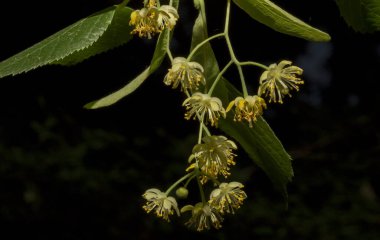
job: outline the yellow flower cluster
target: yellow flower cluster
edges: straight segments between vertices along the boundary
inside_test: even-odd
[[[188,58],[180,57],[173,58],[169,53],[172,65],[163,79],[164,84],[175,89],[179,87],[187,96],[182,105],[186,108],[185,119],[197,119],[200,123],[198,142],[193,148],[189,160],[189,166],[186,170],[187,174],[170,186],[165,193],[155,188],[149,189],[142,195],[146,202],[143,208],[147,213],[153,212],[157,216],[168,221],[170,216],[175,212],[179,215],[187,211],[191,212],[191,218],[184,224],[198,232],[212,228],[218,229],[222,227],[223,217],[227,214],[235,214],[236,210],[240,208],[247,197],[242,183],[236,182],[219,182],[220,175],[226,178],[231,175],[230,168],[236,164],[235,160],[237,147],[235,143],[224,136],[212,135],[208,129],[207,124],[217,127],[220,119],[225,118],[227,113],[232,110],[234,114],[234,121],[248,123],[249,127],[253,127],[255,123],[262,115],[267,106],[265,98],[269,97],[269,102],[283,103],[283,98],[287,95],[291,96],[290,91],[294,90],[299,91],[299,85],[304,83],[298,76],[302,74],[302,69],[291,65],[290,61],[283,60],[278,64],[271,64],[263,73],[260,78],[260,84],[256,95],[248,95],[247,90],[244,91],[244,97],[239,96],[229,103],[226,110],[220,99],[212,95],[215,85],[211,86],[209,93],[204,92],[207,88],[205,70],[198,62],[191,61],[191,53]],[[136,26],[132,33],[145,37],[151,38],[154,34],[159,33],[166,28],[172,29],[176,23],[178,16],[177,12],[173,7],[165,5],[158,7],[155,0],[149,0],[143,9],[132,12],[130,24]],[[176,199],[168,194],[177,187],[176,194],[178,198],[185,199],[189,193],[187,186],[192,179],[197,179],[202,201],[192,205],[186,205],[179,211]],[[211,182],[215,188],[210,192],[209,199],[206,199],[204,191],[206,184]],[[216,78],[215,83],[219,80],[229,65]],[[185,186],[177,186],[187,179]]]
[[[157,8],[157,4],[155,0],[150,0],[145,7],[139,10],[136,10],[131,13],[130,22],[129,24],[135,26],[131,34],[137,34],[141,37],[147,37],[148,39],[152,38],[155,34],[160,33],[166,28],[170,29],[170,30],[174,28],[179,17],[177,10],[173,7],[169,5],[163,5]]]
[[[204,203],[202,202],[198,203],[194,206],[188,205],[182,208],[181,212],[191,211],[192,217],[184,224],[197,231],[209,230],[211,226],[217,229],[222,227],[223,216],[227,213],[234,214],[236,209],[240,208],[247,196],[245,192],[241,189],[245,186],[238,182],[231,182],[229,183],[221,183],[217,189],[214,189],[210,195],[209,201]]]

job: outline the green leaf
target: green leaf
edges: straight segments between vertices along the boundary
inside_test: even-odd
[[[349,0],[351,1],[343,0],[335,0],[339,8],[340,12],[342,16],[345,20],[348,25],[352,27],[356,31],[358,31],[363,33],[367,33],[376,31],[380,31],[380,0]]]
[[[293,171],[291,163],[291,159],[270,127],[263,118],[259,118],[253,128],[249,128],[248,124],[238,123],[234,122],[229,113],[228,118],[220,121],[219,127],[228,135],[235,139],[248,154],[253,161],[265,172],[274,184],[276,188],[282,192],[287,201],[287,192],[286,187],[287,183],[291,181],[293,175]],[[219,68],[213,51],[210,44],[205,44],[194,57],[194,60],[204,66],[206,78],[210,83],[214,81],[219,72]],[[242,95],[227,80],[223,79],[223,81],[219,82],[213,94],[220,98],[225,105],[236,97]],[[195,22],[193,29],[192,48],[207,38],[207,29],[201,14],[200,13]]]
[[[154,53],[151,62],[150,66],[146,69],[139,75],[125,86],[119,90],[98,100],[88,103],[84,107],[88,109],[95,109],[112,105],[136,90],[152,73],[154,73],[161,64],[163,60],[166,55],[166,47],[170,39],[171,35],[169,30],[165,29],[160,35],[157,41]]]
[[[71,64],[79,62],[84,59],[127,42],[131,39],[130,30],[128,22],[131,11],[131,9],[120,6],[114,6],[94,14],[71,25],[51,36],[27,49],[15,55],[0,63],[0,78],[6,76],[19,74],[49,64]],[[116,39],[115,35],[120,35]]]
[[[126,43],[133,38],[130,33],[132,30],[129,25],[130,15],[132,11],[130,8],[120,7],[116,9],[112,20],[106,31],[100,36],[98,40],[91,45],[81,50],[75,52],[60,60],[54,62],[51,64],[73,65],[78,63],[90,57],[109,50],[122,45]]]
[[[85,108],[90,109],[94,109],[104,107],[111,105],[115,103],[124,97],[128,95],[134,91],[147,79],[150,74],[150,67],[146,69],[139,75],[125,86],[119,90],[107,96],[95,101],[89,103],[84,106]]]
[[[329,41],[330,37],[328,34],[313,27],[292,15],[270,1],[268,0],[233,0],[236,4],[246,12],[254,19],[267,26],[279,32],[311,41]]]

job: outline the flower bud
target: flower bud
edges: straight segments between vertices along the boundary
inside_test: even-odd
[[[176,192],[176,196],[181,199],[186,199],[188,195],[188,189],[185,188],[185,187],[181,187],[177,189]]]

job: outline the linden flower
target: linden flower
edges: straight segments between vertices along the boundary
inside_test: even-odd
[[[173,7],[169,5],[163,5],[158,8],[158,12],[156,22],[157,20],[157,26],[160,32],[167,28],[171,30],[173,29],[176,24],[177,19],[178,21],[179,16],[176,9]]]
[[[156,7],[156,1],[150,1],[145,7],[140,10],[136,10],[131,13],[130,22],[129,24],[135,27],[131,34],[137,34],[141,37],[146,37],[149,39],[157,33],[161,33],[165,28],[169,28],[171,30],[175,26],[176,22],[179,17],[177,11],[174,7],[167,5],[163,5],[159,7]]]
[[[219,174],[223,175],[226,179],[230,175],[229,170],[230,170],[229,166],[236,164],[233,158],[236,156],[232,151],[237,149],[236,144],[232,141],[223,136],[207,136],[202,139],[204,143],[195,145],[189,160],[197,159],[195,163],[191,164],[187,171],[196,167],[200,169],[204,175],[200,178],[202,184],[206,183],[209,178],[214,178],[216,179]]]
[[[256,95],[252,96],[248,96],[244,98],[240,97],[238,97],[228,105],[226,112],[230,111],[233,106],[235,106],[235,112],[234,121],[239,121],[240,123],[243,119],[247,121],[248,121],[250,127],[254,126],[252,124],[257,121],[257,117],[261,116],[263,114],[263,110],[267,107],[265,102],[264,99]]]
[[[137,34],[138,32],[139,37],[146,37],[149,39],[157,32],[155,19],[152,16],[155,14],[148,8],[143,8],[140,10],[136,10],[131,13],[130,21],[129,23],[130,25],[134,25],[135,27],[131,34]]]
[[[200,116],[205,116],[205,123],[210,122],[212,126],[217,126],[217,122],[220,116],[226,117],[226,113],[224,107],[223,109],[222,103],[220,99],[216,97],[212,97],[207,94],[203,94],[199,92],[195,92],[192,96],[188,98],[183,102],[183,106],[185,106],[188,111],[185,115],[185,119],[189,120],[193,117],[194,120],[197,116],[197,114]]]
[[[176,200],[172,197],[169,197],[164,193],[157,189],[153,188],[152,189],[148,189],[142,196],[147,200],[147,202],[143,207],[144,210],[148,213],[149,213],[154,210],[155,214],[159,217],[161,217],[169,222],[169,215],[173,215],[174,212],[173,209],[175,210],[178,216],[180,215],[178,207]]]
[[[164,83],[169,86],[171,84],[173,89],[177,88],[180,83],[181,85],[181,90],[188,89],[193,90],[197,89],[201,82],[204,86],[206,83],[205,78],[203,74],[204,70],[200,64],[196,62],[189,62],[186,58],[180,57],[176,57],[178,58],[174,58],[172,68],[168,72],[164,79]]]
[[[282,99],[285,95],[289,95],[291,98],[290,90],[295,89],[297,92],[299,89],[299,85],[305,82],[295,75],[301,75],[303,71],[302,69],[296,66],[285,67],[293,63],[290,61],[284,60],[277,64],[271,64],[268,70],[263,73],[260,78],[260,85],[258,91],[258,95],[260,96],[263,94],[269,95],[270,99],[269,102],[276,102],[283,103]]]
[[[234,214],[236,209],[240,208],[241,207],[239,206],[243,204],[243,200],[248,197],[247,196],[245,192],[241,189],[244,187],[242,183],[236,182],[232,182],[228,183],[221,183],[219,187],[211,192],[210,197],[209,204],[217,209],[218,209],[221,214],[224,214],[225,212]]]
[[[223,220],[222,216],[218,213],[217,209],[211,206],[207,203],[203,204],[204,203],[198,203],[194,206],[188,205],[182,208],[180,212],[183,212],[191,210],[192,212],[192,217],[184,224],[190,228],[194,229],[197,231],[209,230],[212,226],[217,229],[221,228],[222,227],[221,223]]]

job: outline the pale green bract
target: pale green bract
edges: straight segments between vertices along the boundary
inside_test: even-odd
[[[155,51],[152,58],[150,66],[144,70],[144,71],[122,88],[115,92],[100,99],[86,104],[84,107],[88,109],[94,109],[109,106],[117,102],[128,95],[133,92],[160,66],[166,54],[166,47],[170,38],[170,30],[165,29],[160,35],[156,45]]]

